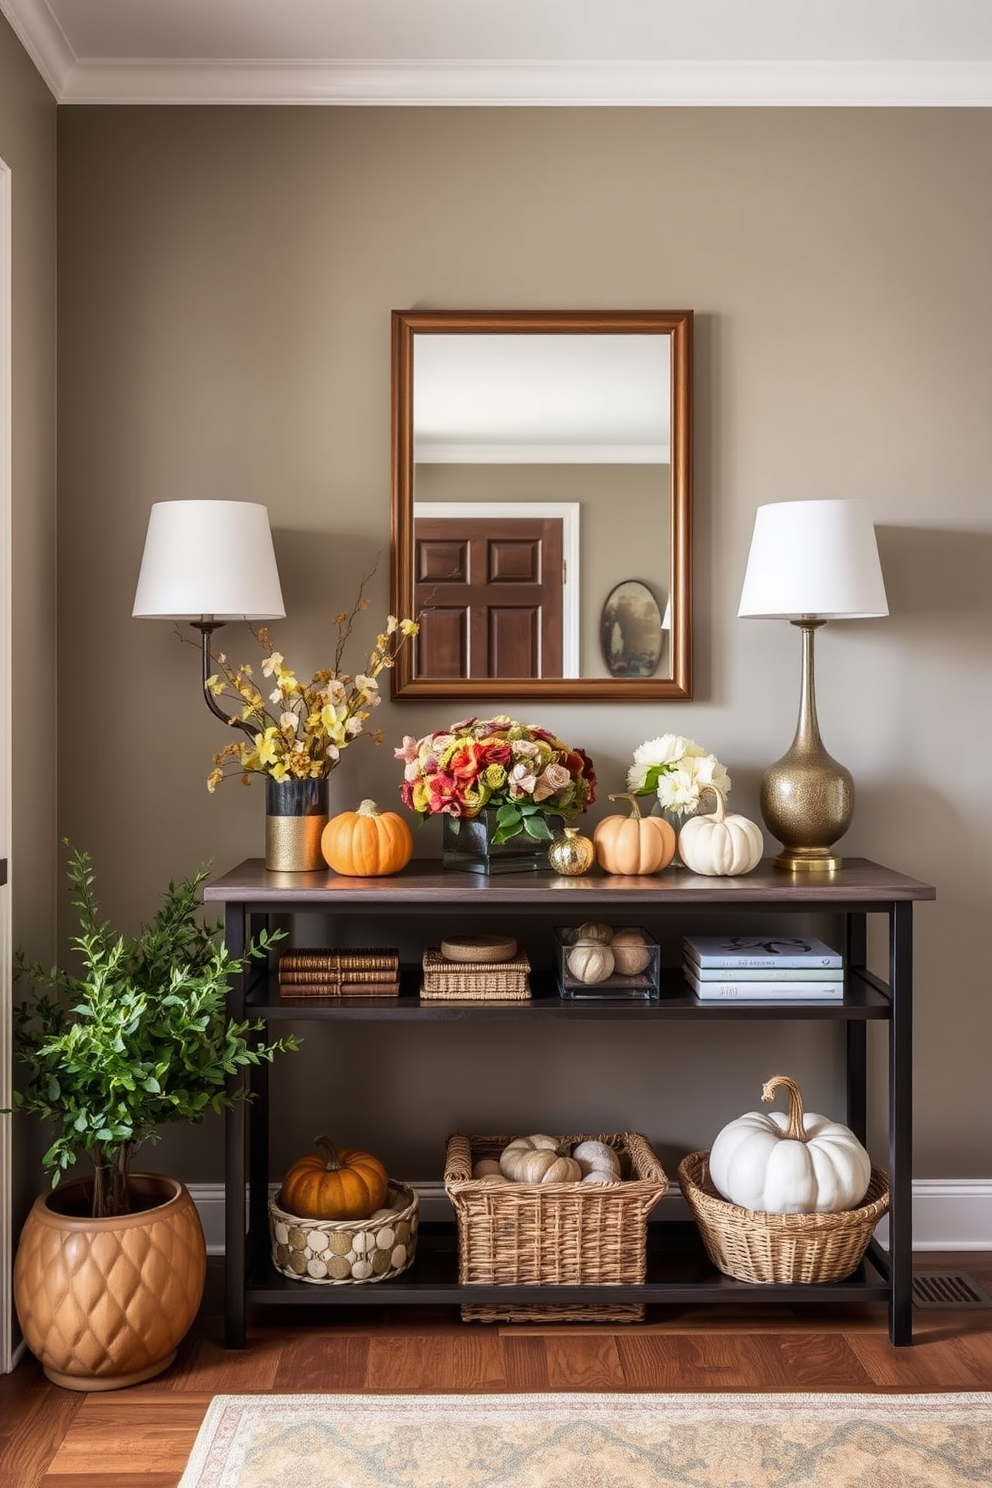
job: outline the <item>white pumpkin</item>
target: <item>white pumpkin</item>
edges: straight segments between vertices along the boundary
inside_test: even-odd
[[[610,1145],[595,1139],[588,1139],[574,1146],[571,1156],[579,1163],[582,1174],[582,1181],[609,1183],[621,1181],[621,1167],[618,1155]]]
[[[513,1139],[502,1151],[499,1161],[502,1174],[512,1182],[536,1183],[579,1182],[583,1176],[579,1163],[569,1156],[568,1144],[555,1137],[542,1134],[533,1134]]]
[[[757,824],[738,814],[726,814],[725,794],[713,785],[704,785],[699,792],[711,791],[716,797],[717,804],[715,812],[689,818],[681,828],[678,840],[678,850],[683,861],[692,872],[708,876],[734,876],[748,873],[760,862],[764,848],[763,834]]]
[[[771,1101],[779,1087],[785,1087],[789,1098],[788,1113],[752,1111],[729,1123],[717,1135],[709,1155],[709,1174],[719,1194],[741,1207],[765,1213],[832,1213],[856,1208],[864,1198],[871,1178],[871,1159],[862,1144],[848,1127],[816,1113],[804,1113],[800,1089],[789,1076],[778,1075],[764,1084],[762,1100]]]

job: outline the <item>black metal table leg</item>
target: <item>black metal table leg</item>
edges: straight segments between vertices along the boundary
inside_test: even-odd
[[[896,902],[890,912],[890,960],[889,979],[892,1001],[889,1043],[889,1171],[890,1187],[889,1242],[891,1296],[890,1317],[890,1339],[893,1345],[909,1345],[912,1341],[912,936],[912,902]]]

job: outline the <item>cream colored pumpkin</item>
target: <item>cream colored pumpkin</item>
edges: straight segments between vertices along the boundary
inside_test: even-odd
[[[583,1181],[610,1183],[621,1181],[621,1165],[616,1151],[608,1144],[595,1139],[588,1139],[574,1146],[571,1156],[579,1163],[582,1174]]]
[[[543,1134],[534,1134],[513,1139],[504,1149],[499,1158],[501,1173],[511,1181],[537,1184],[563,1182],[580,1182],[582,1175],[581,1166],[569,1154],[568,1144],[557,1138]]]
[[[716,797],[717,804],[715,812],[689,818],[681,828],[678,839],[679,852],[684,863],[694,873],[709,876],[734,876],[748,873],[760,862],[764,848],[763,836],[758,825],[739,814],[727,814],[724,793],[714,786],[704,785],[700,793],[711,791]]]
[[[766,1213],[832,1213],[856,1208],[864,1198],[871,1178],[871,1159],[862,1144],[849,1127],[814,1113],[804,1113],[800,1089],[790,1077],[778,1075],[763,1085],[762,1100],[771,1101],[779,1087],[785,1087],[789,1097],[788,1113],[751,1111],[725,1126],[716,1137],[709,1155],[709,1172],[716,1189],[725,1198],[742,1207]]]
[[[576,943],[568,952],[567,961],[568,970],[577,980],[585,984],[596,984],[606,980],[613,974],[615,967],[615,957],[610,947],[598,941],[589,941]]]

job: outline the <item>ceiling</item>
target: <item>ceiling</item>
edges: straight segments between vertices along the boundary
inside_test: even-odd
[[[989,106],[992,102],[992,3],[988,0],[0,0],[0,8],[60,103],[230,103],[392,105],[656,105]]]

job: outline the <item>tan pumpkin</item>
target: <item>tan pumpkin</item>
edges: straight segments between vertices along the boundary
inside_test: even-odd
[[[278,1202],[280,1207],[299,1217],[328,1220],[351,1219],[366,1219],[384,1204],[388,1186],[388,1174],[378,1158],[359,1149],[336,1148],[325,1135],[314,1141],[318,1150],[301,1158],[290,1167],[283,1179]]]
[[[649,875],[661,871],[672,862],[676,849],[676,835],[670,824],[662,817],[642,816],[636,798],[628,793],[615,793],[608,798],[613,801],[622,799],[630,802],[631,810],[628,816],[613,815],[603,818],[594,828],[593,839],[599,865],[608,873],[629,876]]]
[[[615,968],[621,975],[635,976],[646,970],[651,961],[651,950],[645,939],[644,933],[635,927],[624,927],[615,931],[610,947],[614,957]]]
[[[709,876],[734,876],[748,873],[760,862],[764,848],[763,834],[757,824],[738,814],[727,814],[724,793],[714,785],[704,785],[699,793],[710,791],[717,797],[715,813],[695,816],[686,821],[679,834],[678,845],[683,862],[694,873]]]
[[[576,942],[598,941],[609,945],[613,937],[613,931],[611,926],[602,922],[587,921],[582,923],[575,933],[574,938]]]
[[[577,980],[585,984],[596,984],[606,980],[613,974],[615,967],[615,959],[611,947],[599,941],[580,941],[570,948],[567,955],[567,965],[569,973]]]
[[[373,800],[367,799],[362,801],[357,811],[347,811],[332,817],[323,830],[321,838],[321,851],[326,862],[335,872],[347,876],[385,876],[401,872],[413,855],[413,835],[407,822],[396,812],[381,811]]]
[[[570,1156],[568,1143],[547,1134],[533,1134],[513,1139],[503,1150],[499,1159],[501,1171],[510,1181],[539,1184],[562,1182],[579,1182],[583,1176],[580,1164]]]

